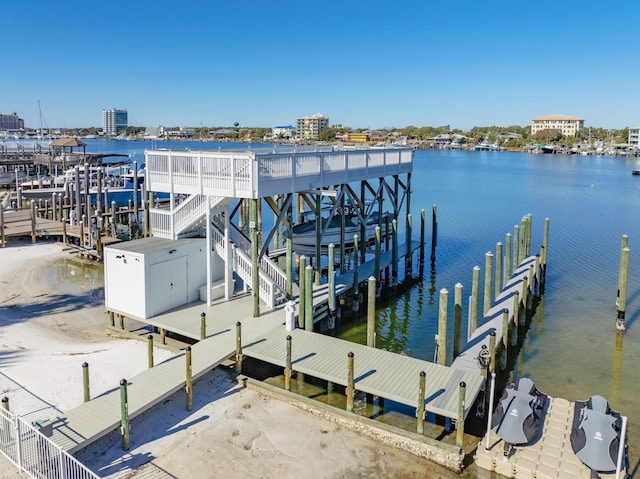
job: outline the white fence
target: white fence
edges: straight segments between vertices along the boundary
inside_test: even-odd
[[[53,442],[32,425],[0,407],[0,452],[20,470],[37,479],[97,479],[100,477],[91,471],[71,455]]]
[[[373,150],[291,153],[262,153],[249,151],[237,152],[205,151],[176,151],[162,150],[145,152],[147,172],[145,180],[148,191],[162,191],[171,193],[217,195],[238,198],[260,198],[288,192],[297,192],[368,179],[412,172],[413,150],[409,149]]]

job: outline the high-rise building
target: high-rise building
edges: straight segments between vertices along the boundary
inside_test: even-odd
[[[296,137],[303,139],[317,138],[320,132],[329,126],[329,119],[320,113],[316,113],[315,115],[299,118],[296,119]]]
[[[0,130],[17,130],[24,129],[24,120],[20,119],[15,111],[14,113],[5,115],[6,114],[0,114]]]
[[[113,108],[115,109],[103,110],[103,134],[109,136],[113,136],[117,135],[128,127],[128,114],[126,109],[122,110]]]

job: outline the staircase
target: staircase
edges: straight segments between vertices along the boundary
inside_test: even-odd
[[[286,275],[275,262],[264,255],[259,264],[259,298],[272,308],[286,301]],[[250,243],[247,238],[241,237],[237,242],[230,238],[232,248],[232,256],[233,268],[236,273],[247,285],[252,285],[252,261],[250,252],[242,248],[240,244],[245,245],[250,248]],[[217,254],[226,259],[226,256],[223,228],[217,217],[213,217],[211,230],[212,234],[212,241]]]
[[[154,236],[174,240],[203,234],[206,227],[207,208],[209,208],[212,221],[211,231],[214,248],[218,255],[223,259],[227,258],[224,239],[224,226],[217,216],[235,199],[231,197],[211,196],[197,194],[189,196],[183,200],[172,210],[168,208],[156,208],[150,209],[151,228]],[[286,300],[286,275],[271,259],[265,256],[260,260],[259,275],[259,297],[268,306],[272,308]],[[250,250],[250,241],[237,230],[237,243],[231,238],[233,271],[248,285],[252,286],[252,264]]]

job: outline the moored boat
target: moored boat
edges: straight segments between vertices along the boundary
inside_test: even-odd
[[[292,237],[293,235],[293,250],[299,254],[314,254],[316,250],[316,220],[312,219],[293,226]],[[322,232],[321,245],[321,250],[326,251],[329,244],[333,244],[338,248],[341,242],[342,216],[336,215],[330,219],[323,217],[321,219],[321,228]],[[350,214],[345,218],[344,239],[345,248],[353,248],[354,244],[354,235],[361,235],[361,228],[357,216]],[[373,212],[367,217],[365,227],[366,243],[369,243],[375,239],[375,227],[381,225],[383,235],[384,229],[383,225],[387,217],[386,213],[383,214],[383,218],[379,221],[379,217],[378,212]]]

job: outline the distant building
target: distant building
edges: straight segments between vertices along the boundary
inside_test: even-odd
[[[164,133],[164,127],[162,126],[157,126],[153,127],[147,127],[145,128],[145,132],[143,136],[143,138],[148,139],[157,139],[163,137]]]
[[[126,109],[122,110],[113,108],[115,109],[103,110],[103,134],[109,136],[115,136],[119,134],[128,127],[128,114]]]
[[[322,131],[329,126],[329,119],[320,113],[316,113],[315,115],[299,118],[296,119],[296,137],[302,139],[317,138]]]
[[[196,136],[196,132],[194,128],[181,127],[177,130],[165,130],[164,133],[167,138],[180,138],[184,139],[189,138],[193,138]]]
[[[630,127],[628,133],[628,144],[635,147],[640,147],[640,127]]]
[[[6,114],[0,114],[0,130],[24,130],[24,120],[20,119],[15,111],[14,113],[5,115]]]
[[[575,116],[555,115],[550,115],[532,119],[531,130],[531,135],[535,135],[537,132],[547,130],[557,130],[565,136],[576,136],[584,130],[584,119]]]
[[[277,126],[272,128],[272,138],[291,138],[295,136],[296,128],[290,124],[286,126]]]

